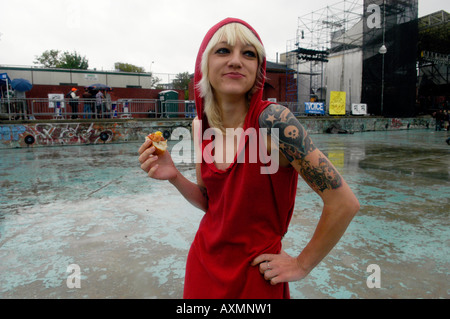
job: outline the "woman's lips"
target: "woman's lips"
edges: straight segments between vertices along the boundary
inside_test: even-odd
[[[231,72],[224,74],[224,76],[232,79],[240,79],[246,77],[242,74],[237,72]]]

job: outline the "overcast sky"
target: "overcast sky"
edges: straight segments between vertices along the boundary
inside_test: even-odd
[[[299,17],[343,1],[338,0],[145,0],[20,0],[5,1],[0,2],[0,64],[30,66],[38,55],[49,49],[77,52],[88,59],[90,69],[105,70],[114,70],[114,62],[124,62],[144,67],[146,71],[152,71],[156,73],[168,73],[193,72],[196,55],[202,39],[210,27],[226,17],[236,17],[246,21],[255,28],[260,35],[266,48],[268,59],[275,60],[277,52],[285,52],[287,41],[295,38]],[[450,0],[419,0],[419,17],[440,10],[450,11]],[[349,4],[355,0],[347,0]]]

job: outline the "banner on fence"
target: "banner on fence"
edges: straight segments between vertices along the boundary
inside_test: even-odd
[[[322,102],[305,102],[305,113],[308,114],[319,114],[323,115],[325,114],[325,110],[324,103]]]
[[[49,106],[49,108],[63,108],[65,107],[64,98],[64,94],[48,94]]]
[[[366,115],[367,113],[367,104],[352,104],[352,115]]]
[[[346,107],[346,92],[336,91],[331,91],[330,99],[329,114],[332,115],[345,115]]]

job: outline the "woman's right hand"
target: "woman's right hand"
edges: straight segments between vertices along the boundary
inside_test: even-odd
[[[152,140],[149,140],[143,143],[139,149],[139,161],[141,164],[141,169],[147,173],[149,177],[160,180],[173,180],[177,177],[178,171],[174,164],[169,152],[167,150],[162,154],[158,155],[154,154],[155,152],[155,148],[152,144]]]

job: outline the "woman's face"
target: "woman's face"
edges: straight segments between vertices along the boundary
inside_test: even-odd
[[[244,97],[254,86],[256,79],[258,67],[258,62],[257,51],[252,45],[248,45],[238,40],[234,46],[232,46],[225,40],[217,44],[211,51],[208,58],[208,75],[211,85],[214,89],[214,93],[219,100],[224,97]]]

